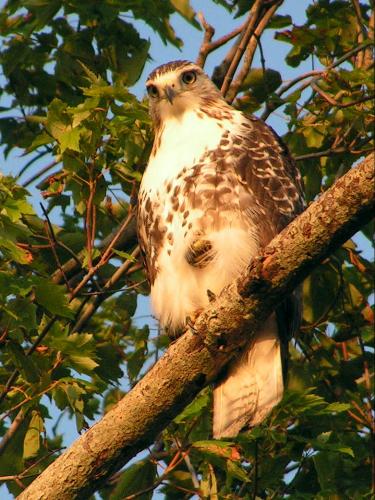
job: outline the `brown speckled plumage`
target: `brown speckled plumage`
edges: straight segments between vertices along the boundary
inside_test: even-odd
[[[187,61],[174,61],[158,68],[150,74],[147,84],[157,87],[157,96],[150,97],[150,109],[155,129],[155,143],[140,191],[138,217],[139,237],[151,286],[151,294],[154,310],[163,325],[172,331],[184,326],[187,317],[208,303],[207,289],[216,295],[248,265],[252,257],[292,220],[303,208],[302,188],[300,175],[286,147],[273,130],[257,118],[244,115],[227,104],[213,84],[200,68]],[[214,421],[215,436],[234,435],[246,424],[254,425],[264,417],[281,397],[282,389],[279,331],[275,319],[270,319],[260,332],[258,338],[244,353],[215,390]],[[297,311],[293,317],[280,318],[288,335],[293,333],[293,326],[298,315]],[[271,358],[276,374],[265,367]],[[234,399],[226,394],[234,389],[240,395]],[[264,395],[269,389],[271,396]],[[186,72],[191,73],[184,79]]]

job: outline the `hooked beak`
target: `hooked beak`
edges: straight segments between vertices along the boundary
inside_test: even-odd
[[[167,98],[170,104],[173,104],[173,99],[175,98],[176,94],[175,90],[171,87],[170,86],[166,86],[164,90],[166,98]]]

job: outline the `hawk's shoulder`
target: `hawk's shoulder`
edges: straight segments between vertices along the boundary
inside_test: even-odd
[[[253,116],[242,115],[241,135],[235,135],[232,139],[233,148],[232,155],[236,160],[233,167],[242,184],[250,191],[249,203],[256,205],[263,221],[265,234],[262,243],[266,244],[273,236],[279,232],[297,215],[303,211],[304,204],[302,178],[294,160],[287,147],[274,130],[261,120]]]

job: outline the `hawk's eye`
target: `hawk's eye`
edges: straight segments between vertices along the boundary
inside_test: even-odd
[[[196,72],[194,71],[187,71],[183,73],[181,78],[184,83],[189,85],[190,84],[194,83],[196,79]]]
[[[154,85],[148,85],[147,88],[148,95],[153,98],[155,98],[159,96],[159,93],[157,87]]]

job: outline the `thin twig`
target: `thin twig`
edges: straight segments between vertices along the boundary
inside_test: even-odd
[[[40,180],[36,186],[36,188],[43,191],[42,193],[45,197],[45,193],[49,193],[48,196],[51,196],[62,193],[63,188],[62,183],[59,187],[58,191],[54,192],[44,191],[43,190],[47,185],[51,185],[52,183],[57,181],[61,181],[67,177],[69,176],[68,172],[65,172],[60,169],[56,171],[49,174],[45,177]]]
[[[242,67],[239,72],[237,77],[231,83],[225,95],[227,102],[231,103],[236,96],[242,84],[249,72],[260,37],[275,13],[281,4],[283,0],[279,0],[266,11],[261,19],[256,21],[258,24],[250,35],[250,37],[247,43],[247,47],[244,55],[244,59]]]
[[[254,479],[253,496],[253,500],[255,500],[257,497],[258,481],[258,440],[255,440],[255,444],[254,463]]]
[[[36,180],[41,176],[50,170],[56,165],[59,163],[57,161],[53,161],[47,165],[33,175],[28,179],[22,183],[21,184],[22,187],[26,187]],[[47,153],[43,153],[43,155]]]
[[[122,232],[120,237],[117,241],[115,247],[121,249],[126,249],[126,246],[136,244],[136,225],[135,218],[133,218]],[[63,268],[65,273],[70,276],[75,272],[82,269],[82,261],[84,257],[83,251],[78,254],[78,255],[64,263]],[[108,235],[107,235],[99,247],[100,250],[106,248],[117,234],[120,226],[118,227]],[[60,270],[56,270],[52,277],[52,282],[59,285],[63,280],[63,278]],[[100,257],[94,257],[94,263],[98,262]]]
[[[317,82],[321,79],[323,75],[327,73],[347,60],[361,50],[375,44],[372,40],[368,40],[360,45],[352,49],[347,52],[333,63],[321,70],[315,70],[310,73],[312,74],[316,72],[318,74],[300,87],[297,89],[302,92],[304,89]],[[281,102],[272,102],[272,104],[267,103],[264,111],[261,116],[261,119],[264,121],[268,118],[271,113],[280,107],[286,102],[283,101]],[[308,72],[303,75],[293,80],[286,85],[280,88],[280,90],[275,94],[279,97],[302,79],[305,79]]]
[[[297,161],[300,161],[308,159],[317,158],[339,154],[350,152],[351,154],[360,155],[373,151],[373,147],[365,150],[354,150],[347,147],[340,147],[332,150],[332,148],[321,151],[309,153],[302,155],[300,155],[293,158]]]
[[[19,474],[16,475],[0,476],[0,481],[14,481],[25,490],[26,486],[19,480],[39,475],[39,471],[32,474],[28,474],[28,472],[53,454],[57,452],[62,451],[64,447],[56,449],[50,450],[47,454],[42,457],[38,459],[30,465],[23,471]]]
[[[185,452],[178,450],[177,452],[158,479],[150,486],[133,494],[127,496],[122,499],[125,500],[132,500],[148,492],[155,490],[165,479],[168,474],[176,467],[181,463],[184,458]]]
[[[28,356],[32,354],[44,338],[57,319],[57,317],[55,314],[49,321],[46,325],[33,343],[30,347],[26,352],[25,355]],[[14,382],[17,378],[19,374],[19,370],[15,369],[10,376],[4,387],[4,388],[0,395],[0,405],[4,399],[12,386]]]
[[[364,68],[366,69],[370,69],[374,63],[373,50],[369,47],[365,49],[365,53]],[[368,26],[368,38],[373,41],[374,41],[375,18],[375,10],[373,7],[372,10],[369,21]]]
[[[131,267],[133,263],[131,260],[128,260],[123,263],[107,281],[104,285],[102,290],[103,294],[95,296],[94,300],[88,304],[86,306],[71,331],[80,332],[84,326],[89,320],[100,305],[104,301],[105,297],[105,293],[110,291],[113,286],[122,276],[128,272]],[[139,256],[140,252],[140,248],[137,246],[135,250],[131,254],[132,257],[135,258]]]
[[[367,37],[366,29],[364,25],[362,16],[359,3],[358,0],[350,0],[353,5],[358,25],[358,37],[357,41],[362,44],[363,40]],[[360,68],[363,67],[365,59],[365,52],[367,51],[363,50],[365,51],[359,53],[356,58],[356,64],[355,62],[356,67]]]
[[[16,416],[3,436],[0,442],[0,456],[2,455],[13,437],[20,427],[25,419],[26,415],[27,417],[28,410],[24,411],[25,410],[21,408],[21,409]]]
[[[367,415],[367,414],[359,405],[356,401],[352,400],[350,402],[363,418],[364,422],[366,422],[366,425],[373,433],[374,429],[374,424],[372,416],[372,412],[370,412],[370,415]]]
[[[204,29],[204,37],[201,45],[199,50],[199,54],[197,59],[196,64],[203,67],[209,54],[218,48],[224,45],[242,32],[246,25],[246,23],[244,23],[227,34],[221,37],[215,41],[211,41],[215,33],[215,29],[208,23],[204,17],[203,13],[199,12],[198,17],[202,26]]]
[[[318,76],[322,76],[326,72],[328,68],[327,69],[321,70],[312,70],[301,75],[291,80],[279,89],[280,90],[276,93],[279,97],[287,91],[292,87],[301,81],[306,79],[306,78]]]
[[[39,153],[28,161],[21,169],[17,176],[16,175],[16,180],[18,180],[32,164],[36,161],[37,161],[47,154],[48,154],[52,151],[47,150]]]
[[[190,458],[188,454],[184,454],[184,460],[187,468],[191,475],[192,482],[195,488],[198,489],[200,485],[197,474],[191,462]],[[181,450],[182,448],[182,444],[178,437],[177,437],[173,439],[175,442],[177,448]]]
[[[234,75],[245,51],[256,26],[262,6],[263,0],[256,0],[251,9],[248,18],[246,22],[246,26],[233,58],[227,71],[221,88],[221,92],[225,98]]]
[[[53,254],[58,267],[62,274],[67,287],[70,292],[69,282],[67,277],[63,269],[60,259],[56,250],[57,242],[52,224],[49,218],[49,216],[42,203],[40,203],[41,208],[46,219],[45,225],[45,229],[50,245],[51,250]]]
[[[139,282],[133,283],[117,289],[104,290],[93,292],[81,292],[81,296],[88,297],[98,296],[103,295],[109,295],[120,292],[127,291],[137,288],[141,285],[147,282],[147,280],[145,279]],[[139,269],[143,268],[143,264],[139,264],[136,269],[138,270]],[[130,274],[134,271],[131,270],[135,268],[133,266],[126,274]]]
[[[198,56],[196,62],[200,67],[204,67],[205,62],[209,52],[209,48],[212,39],[215,33],[215,29],[207,22],[202,12],[198,12],[197,16],[204,30],[204,37],[200,47]]]
[[[56,239],[56,244],[70,254],[77,264],[81,265],[82,264],[75,252],[72,249],[62,242]],[[63,268],[62,266],[61,272],[63,275]]]
[[[4,421],[6,418],[10,416],[10,414],[17,410],[27,403],[38,398],[42,396],[48,392],[61,382],[55,381],[49,386],[45,389],[36,394],[35,394],[31,397],[24,391],[19,388],[15,387],[14,390],[17,391],[17,390],[22,393],[25,399],[14,406],[0,416],[0,422]],[[1,445],[0,447],[0,455],[1,453]]]
[[[336,107],[343,108],[351,107],[356,105],[367,101],[372,100],[375,98],[375,94],[374,94],[370,96],[365,96],[355,101],[351,101],[346,103],[341,103],[339,102],[320,88],[317,84],[313,83],[312,82],[311,86],[320,96],[330,104]]]
[[[123,232],[129,224],[132,219],[134,215],[132,209],[130,209],[127,217],[112,240],[110,242],[100,258],[98,263],[90,269],[80,282],[70,294],[70,302],[77,294],[86,284],[97,271],[101,267],[108,261],[112,254],[112,250],[121,236]]]
[[[92,223],[93,205],[93,199],[95,194],[96,188],[96,182],[91,179],[91,171],[90,173],[90,179],[88,183],[89,189],[89,194],[86,205],[86,215],[84,221],[85,226],[84,227],[86,235],[86,242],[87,262],[88,268],[90,271],[92,267],[92,263],[93,233]]]

